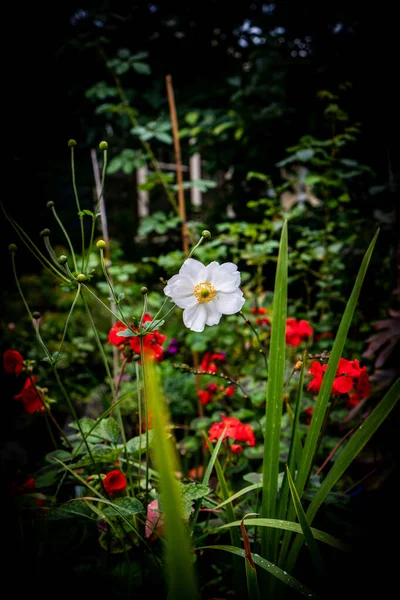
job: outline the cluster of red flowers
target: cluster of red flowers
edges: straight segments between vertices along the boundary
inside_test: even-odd
[[[208,383],[205,390],[199,390],[198,396],[202,404],[205,405],[211,402],[215,397],[217,395],[222,393],[225,397],[233,396],[235,392],[235,389],[233,385],[231,385],[225,388],[225,387],[221,385],[219,386],[215,383]]]
[[[358,360],[351,361],[341,358],[339,362],[338,367],[332,388],[332,395],[349,395],[347,401],[349,407],[355,406],[363,399],[368,397],[371,392],[371,388],[367,371],[365,366],[361,367]],[[315,394],[319,392],[327,365],[321,365],[318,361],[314,361],[311,366],[309,371],[313,376],[307,388]]]
[[[313,330],[307,320],[300,320],[298,321],[294,318],[287,318],[286,323],[286,344],[293,346],[297,346],[304,340],[313,334]],[[267,308],[259,307],[254,307],[249,311],[254,315],[259,315],[254,321],[259,325],[270,326],[270,319],[264,316],[268,313]]]
[[[298,346],[301,342],[313,334],[313,330],[307,320],[301,320],[297,321],[295,318],[287,318],[286,323],[286,344],[293,346]]]
[[[45,409],[43,396],[41,396],[43,390],[36,385],[36,378],[33,376],[29,376],[25,381],[23,388],[19,394],[14,395],[14,400],[21,400],[25,409],[28,413],[32,414],[38,411],[43,412]],[[13,350],[6,350],[3,355],[3,366],[6,373],[11,374],[20,375],[23,369],[24,363],[24,359],[20,352]]]
[[[222,421],[213,424],[209,429],[208,434],[210,441],[218,441],[225,429],[223,439],[231,438],[234,443],[231,443],[230,447],[233,453],[237,454],[241,453],[243,449],[241,445],[236,442],[246,443],[250,446],[255,446],[255,434],[250,424],[244,424],[239,420],[234,417],[226,417],[222,414]]]
[[[204,355],[200,365],[200,371],[204,371],[210,373],[216,373],[218,369],[218,363],[224,361],[226,357],[225,353],[214,353],[208,352],[204,354]]]
[[[118,333],[128,329],[122,322],[118,322],[110,329],[108,337],[108,344],[112,344],[120,349],[121,351],[124,350],[126,345],[129,345],[134,354],[140,355],[140,340],[139,336],[133,336],[127,337],[119,336]],[[144,351],[148,358],[154,359],[158,362],[162,361],[164,357],[163,349],[162,345],[166,339],[166,336],[161,334],[157,331],[153,331],[143,336],[142,335]],[[151,316],[146,313],[143,319],[143,323],[151,322],[152,320]],[[134,332],[138,332],[138,329],[132,328]]]
[[[270,321],[267,317],[263,316],[266,315],[268,311],[267,310],[266,308],[262,307],[255,307],[251,308],[251,313],[254,315],[263,315],[259,317],[254,321],[259,325],[263,325],[268,326],[270,325]]]
[[[103,480],[103,484],[105,489],[108,494],[113,495],[117,493],[125,491],[127,483],[126,481],[126,477],[124,473],[118,469],[114,469],[106,474],[105,478]]]

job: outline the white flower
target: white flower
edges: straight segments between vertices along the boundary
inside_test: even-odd
[[[234,314],[240,311],[245,301],[242,292],[239,288],[240,282],[240,275],[235,264],[231,263],[220,264],[214,260],[207,266],[196,260],[188,258],[183,264],[178,274],[170,278],[163,292],[171,298],[177,306],[184,309],[183,316],[183,321],[186,327],[196,332],[203,332],[205,325],[213,326],[219,323],[222,314],[229,315]]]

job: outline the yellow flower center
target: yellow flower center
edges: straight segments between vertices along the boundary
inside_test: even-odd
[[[210,282],[201,282],[194,287],[194,293],[198,302],[201,303],[207,303],[214,299],[216,294],[216,290]]]

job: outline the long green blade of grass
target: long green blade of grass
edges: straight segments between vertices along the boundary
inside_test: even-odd
[[[318,445],[319,439],[331,396],[331,392],[339,361],[341,357],[356,307],[358,299],[368,266],[379,233],[379,229],[371,242],[360,267],[352,292],[341,320],[321,386],[317,399],[311,422],[308,430],[295,483],[300,498],[302,497]],[[290,534],[284,534],[278,565],[283,566],[290,542]],[[287,520],[294,520],[295,510],[292,503],[287,515]]]
[[[285,364],[287,301],[288,242],[287,233],[287,222],[285,221],[282,230],[275,281],[273,305],[271,338],[269,356],[268,377],[266,399],[266,418],[264,436],[263,485],[260,511],[262,516],[268,518],[275,518],[277,513],[278,480],[279,470],[280,445],[282,410],[282,398],[284,386]],[[275,561],[278,539],[275,531],[262,530],[261,551],[263,556]]]
[[[319,508],[326,498],[332,488],[336,483],[389,414],[400,398],[400,377],[391,387],[380,402],[373,410],[364,422],[358,428],[346,445],[327,475],[310,505],[306,513],[308,523],[311,523]],[[303,540],[299,539],[294,542],[288,557],[287,566],[287,570],[292,570]]]
[[[309,549],[314,567],[317,575],[317,577],[326,576],[327,572],[321,555],[310,527],[294,483],[289,469],[287,468],[288,483],[290,488],[291,493],[297,516],[299,522],[304,536],[304,540]]]
[[[316,599],[318,597],[311,590],[299,582],[293,577],[279,568],[269,561],[259,556],[258,554],[252,553],[252,557],[255,564],[287,585],[292,589],[303,596]],[[222,550],[244,558],[245,558],[245,550],[237,547],[226,545],[216,545],[214,546],[203,546],[197,549],[200,550],[204,550],[208,549],[217,550]]]
[[[169,421],[169,417],[165,403],[157,378],[155,368],[151,361],[144,361],[144,373],[145,391],[148,403],[152,416],[154,436],[152,447],[152,454],[156,468],[160,477],[159,484],[162,510],[165,516],[165,551],[166,577],[168,584],[168,600],[196,600],[199,596],[194,569],[194,554],[186,526],[183,519],[183,504],[179,484],[175,475],[180,469],[176,449],[166,430],[166,425]]]

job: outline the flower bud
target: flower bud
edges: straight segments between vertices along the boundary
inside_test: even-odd
[[[144,295],[148,293],[148,288],[144,286],[143,287],[142,286],[140,290],[141,294],[143,294]]]
[[[41,313],[38,311],[34,311],[32,314],[33,318],[35,319],[39,319],[41,317]]]
[[[11,252],[15,252],[17,250],[17,246],[15,244],[11,244],[8,246],[8,250]]]
[[[106,242],[103,240],[99,240],[98,242],[97,240],[96,246],[98,249],[102,249],[106,248]]]
[[[209,230],[203,230],[202,233],[202,237],[206,239],[207,239],[211,238],[211,234]]]
[[[68,142],[68,147],[75,147],[77,144],[76,140],[72,139],[69,139]]]
[[[58,259],[58,263],[62,265],[66,264],[68,260],[68,257],[65,255],[60,255]]]
[[[87,280],[87,278],[85,274],[81,273],[79,274],[78,274],[76,278],[78,282],[79,281],[82,282]]]
[[[50,235],[50,231],[49,229],[45,229],[41,231],[40,234],[41,237],[48,237]]]
[[[300,360],[298,360],[295,365],[294,368],[295,371],[300,371],[302,367],[302,361]]]
[[[105,141],[101,141],[99,145],[100,150],[107,150],[108,148],[108,143]]]
[[[46,206],[47,208],[51,208],[54,207],[54,202],[52,201],[48,201],[50,202],[47,202]]]

